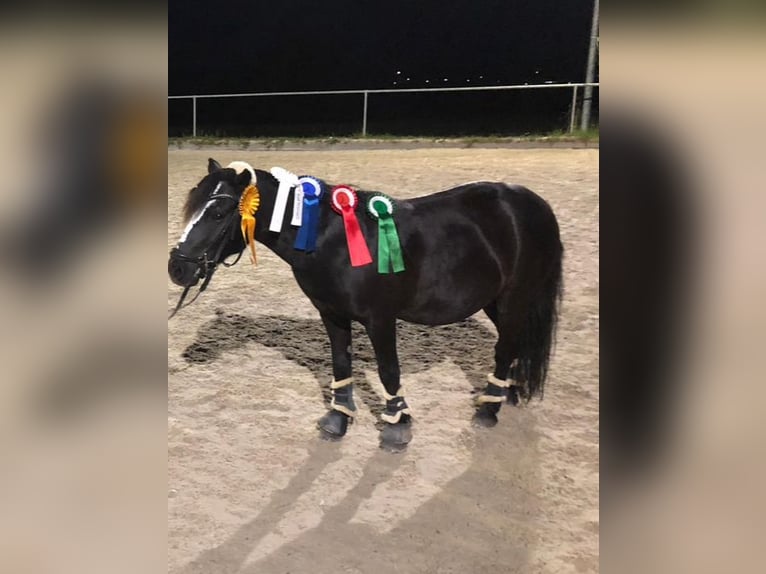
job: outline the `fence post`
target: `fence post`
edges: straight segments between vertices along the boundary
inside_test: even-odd
[[[591,30],[591,34],[586,72],[585,82],[581,121],[581,129],[584,131],[590,127],[590,122],[592,102],[593,88],[592,84],[594,80],[596,62],[596,53],[599,49],[598,32],[599,22],[599,0],[594,0],[594,4]]]
[[[573,88],[573,93],[571,107],[571,112],[569,128],[569,133],[573,132],[575,127],[576,107],[578,86],[576,84]]]
[[[362,130],[362,137],[366,136],[367,132],[367,120],[368,98],[368,91],[364,91],[363,115]]]
[[[196,96],[192,96],[193,112],[193,132],[192,136],[196,138],[197,132],[197,100]]]

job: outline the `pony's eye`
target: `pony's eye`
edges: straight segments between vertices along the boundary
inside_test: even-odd
[[[223,211],[219,208],[214,208],[216,209],[211,210],[212,217],[216,220],[221,220],[224,216],[224,215]]]

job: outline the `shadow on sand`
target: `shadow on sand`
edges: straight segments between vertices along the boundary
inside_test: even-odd
[[[528,563],[529,534],[523,524],[537,505],[526,486],[507,478],[499,481],[498,474],[511,476],[526,473],[528,480],[537,480],[538,468],[534,463],[537,441],[532,414],[518,411],[517,427],[478,432],[470,469],[444,486],[439,494],[418,508],[415,514],[384,535],[367,525],[350,523],[361,503],[370,497],[377,486],[390,480],[407,455],[377,451],[364,462],[361,479],[345,495],[342,502],[324,512],[321,524],[252,564],[247,559],[260,541],[275,529],[297,499],[309,490],[325,469],[344,455],[337,444],[315,439],[308,443],[308,456],[284,489],[274,492],[267,506],[223,543],[200,554],[175,574],[219,574],[283,572],[303,573],[348,572],[361,573],[390,571],[393,564],[402,572],[454,572],[483,571],[493,567],[506,572],[524,571]],[[328,338],[320,320],[272,316],[247,317],[218,311],[216,318],[201,327],[196,340],[182,354],[189,364],[208,364],[217,361],[225,351],[236,351],[252,341],[280,351],[286,359],[311,370],[327,399],[330,385],[320,383],[330,378],[331,364]],[[398,327],[398,345],[402,374],[423,372],[448,358],[456,364],[479,393],[491,364],[496,334],[473,317],[460,323],[442,327],[425,327],[401,322]],[[376,368],[373,352],[362,326],[353,326],[353,357],[355,370]],[[355,380],[362,399],[374,413],[379,414],[381,401],[362,376]],[[499,501],[481,509],[488,493],[499,486],[504,489],[491,496]]]
[[[250,343],[257,343],[280,351],[286,359],[310,370],[314,376],[328,405],[331,399],[329,384],[332,373],[332,366],[329,339],[320,319],[300,319],[282,316],[267,316],[247,317],[242,315],[225,313],[218,310],[215,318],[200,328],[195,342],[188,346],[182,355],[186,363],[207,364],[217,361],[225,351],[235,351]],[[432,327],[399,322],[397,329],[398,353],[402,375],[423,372],[446,359],[452,360],[462,371],[474,387],[474,392],[479,393],[486,383],[486,373],[491,370],[496,336],[493,328],[484,325],[473,317],[464,321],[446,326]],[[353,364],[355,372],[377,369],[372,347],[363,328],[355,323],[352,328]],[[358,396],[377,418],[382,411],[382,400],[362,376],[354,380]]]

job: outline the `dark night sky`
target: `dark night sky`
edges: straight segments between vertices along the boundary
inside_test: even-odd
[[[169,93],[174,94],[297,90],[484,85],[523,83],[583,81],[593,0],[390,0],[378,3],[361,0],[279,0],[271,2],[248,0],[173,0],[169,6]]]

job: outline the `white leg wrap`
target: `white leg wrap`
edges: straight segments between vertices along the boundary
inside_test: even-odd
[[[476,399],[476,403],[479,405],[486,403],[501,403],[505,401],[507,397],[501,396],[494,396],[481,394]]]
[[[507,400],[505,394],[500,396],[491,394],[487,394],[487,389],[482,394],[476,397],[476,404],[481,405],[487,403],[501,403]],[[501,380],[497,378],[491,373],[487,377],[488,383],[496,387],[506,389],[510,387],[510,381],[506,380]]]
[[[346,406],[335,403],[335,398],[333,398],[330,406],[332,410],[338,411],[350,417],[355,417],[355,411],[353,411]]]
[[[350,376],[349,378],[338,381],[333,380],[330,385],[332,392],[332,400],[330,405],[330,409],[338,411],[350,417],[354,417],[356,413],[347,405],[336,403],[335,391],[353,384],[353,380]],[[349,404],[354,407],[353,398],[350,390],[349,392]]]
[[[349,378],[338,381],[333,380],[331,383],[330,387],[332,390],[342,388],[349,385],[353,383],[353,378],[349,377]]]
[[[394,414],[389,414],[386,412],[381,413],[381,420],[387,423],[394,424],[399,422],[403,414],[409,415],[411,410],[407,407],[398,411]],[[402,385],[400,387],[395,395],[390,395],[384,388],[383,393],[384,397],[387,402],[395,399],[404,397],[404,390]]]
[[[405,414],[409,415],[410,413],[409,407],[398,412],[394,415],[390,415],[385,413],[385,412],[381,414],[381,419],[385,422],[392,424],[397,424],[400,420],[402,415]]]
[[[402,385],[398,390],[396,395],[390,395],[384,388],[383,393],[384,398],[388,401],[393,399],[397,397],[403,397],[404,395],[404,390]]]
[[[511,386],[509,380],[501,380],[495,377],[493,373],[489,373],[487,377],[488,382],[502,388],[507,388]]]

